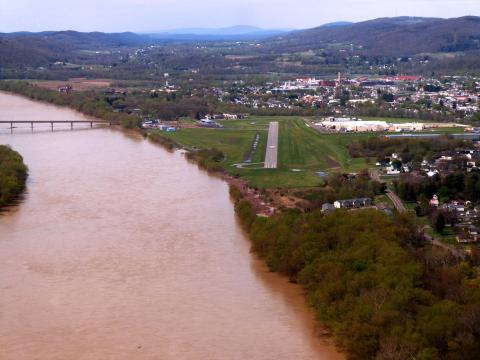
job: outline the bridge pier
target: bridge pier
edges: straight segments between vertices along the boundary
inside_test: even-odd
[[[31,130],[33,134],[33,129],[34,123],[32,120],[31,125]]]
[[[54,125],[53,124],[55,123],[51,122],[51,130],[53,133],[54,129]]]

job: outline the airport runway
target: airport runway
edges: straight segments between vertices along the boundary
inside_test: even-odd
[[[265,159],[265,163],[264,167],[271,169],[276,169],[278,164],[277,165],[278,153],[278,144],[279,122],[270,122],[269,127],[267,146]]]

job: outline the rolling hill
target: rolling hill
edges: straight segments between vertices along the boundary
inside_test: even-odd
[[[128,32],[111,34],[98,32],[84,33],[73,31],[53,31],[37,33],[24,32],[4,34],[0,33],[0,68],[10,69],[43,67],[58,61],[69,62],[79,60],[75,64],[83,64],[84,60],[94,64],[111,63],[118,61],[118,59],[101,57],[102,54],[114,54],[116,50],[124,48],[126,52],[146,45],[155,44],[166,47],[180,45],[181,51],[176,54],[159,51],[165,63],[175,63],[187,56],[193,56],[191,52],[201,42],[203,47],[211,47],[209,51],[202,52],[194,51],[198,68],[202,66],[222,68],[226,66],[225,59],[231,53],[239,56],[234,60],[239,68],[253,68],[257,71],[269,71],[274,68],[278,71],[326,71],[325,65],[332,64],[328,71],[336,71],[343,66],[350,67],[349,59],[354,55],[372,57],[381,62],[381,58],[408,57],[419,54],[450,53],[465,55],[443,60],[450,70],[462,67],[468,70],[480,68],[476,55],[480,53],[480,17],[467,16],[451,19],[408,17],[383,18],[357,23],[341,22],[331,23],[312,29],[281,33],[274,33],[254,27],[242,26],[220,29],[185,29],[177,34],[137,34]],[[230,43],[233,39],[244,42],[232,49]],[[249,42],[254,39],[263,45],[252,47]],[[214,50],[216,64],[212,65],[212,54],[210,50]],[[91,56],[86,60],[87,49],[96,56]],[[145,67],[145,64],[138,63],[133,66]]]
[[[448,19],[407,17],[387,18],[381,18],[369,21],[339,26],[324,26],[308,30],[298,31],[266,41],[264,45],[271,49],[284,52],[295,52],[319,49],[324,49],[336,44],[352,44],[359,54],[378,56],[408,56],[422,53],[471,51],[480,49],[480,17],[469,16],[458,18]]]
[[[0,33],[0,67],[44,66],[52,62],[58,61],[62,60],[65,56],[73,51],[86,50],[99,50],[141,45],[153,41],[147,36],[139,35],[132,33],[114,33],[110,34],[97,32],[87,33],[72,31],[50,31],[35,33],[24,32],[12,33]]]

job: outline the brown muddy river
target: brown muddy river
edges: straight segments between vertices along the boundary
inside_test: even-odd
[[[0,359],[227,359],[342,359],[330,341],[317,336],[318,328],[299,288],[265,269],[262,263],[249,253],[249,243],[236,220],[226,183],[201,171],[186,161],[179,152],[170,153],[134,135],[111,129],[57,130],[52,133],[47,126],[30,133],[30,129],[0,129],[0,143],[10,145],[22,154],[30,169],[27,194],[21,203],[0,215]],[[69,110],[32,102],[20,97],[0,93],[0,120],[84,119],[82,115]]]

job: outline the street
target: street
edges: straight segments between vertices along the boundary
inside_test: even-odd
[[[385,193],[392,202],[394,206],[397,210],[399,212],[404,212],[407,210],[406,209],[402,201],[394,192],[389,189],[387,189]],[[375,181],[379,182],[383,182],[380,177],[379,171],[372,169],[370,171],[369,169],[370,178]]]

